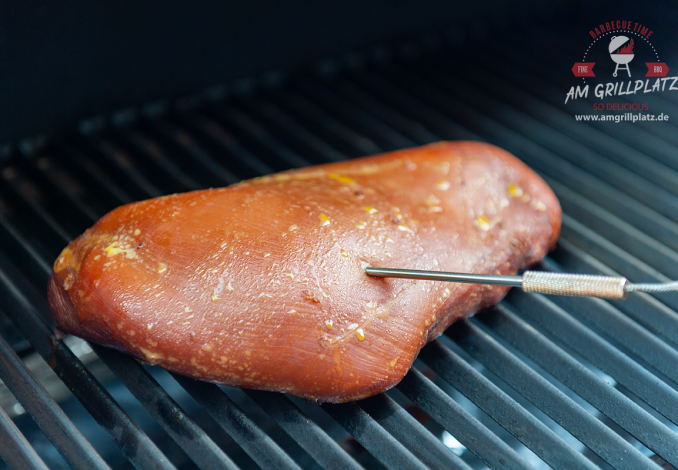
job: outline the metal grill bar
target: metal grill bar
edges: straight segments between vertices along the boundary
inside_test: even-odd
[[[91,345],[97,355],[117,376],[164,429],[201,469],[218,469],[222,468],[233,469],[238,468],[231,460],[207,435],[202,429],[191,420],[175,402],[141,365],[128,356],[98,345]]]
[[[57,238],[61,238],[70,239],[71,235],[62,228],[60,224],[56,222],[52,216],[46,213],[44,209],[33,200],[25,198],[21,188],[18,188],[10,179],[10,184],[4,184],[0,185],[0,195],[20,213],[30,213],[35,215],[37,224],[47,233],[51,233]]]
[[[27,270],[32,274],[31,279],[37,285],[46,280],[46,274],[52,269],[46,263],[44,259],[38,252],[4,216],[0,215],[0,230],[2,230],[3,246],[14,255],[19,255],[21,263],[26,266]]]
[[[271,93],[272,101],[259,100],[250,104],[249,108],[257,111],[259,115],[265,117],[269,126],[278,126],[287,135],[296,137],[299,141],[303,142],[313,151],[322,156],[328,161],[341,161],[346,159],[346,155],[332,146],[343,143],[342,147],[346,147],[358,156],[364,154],[372,154],[381,152],[378,146],[370,140],[346,127],[324,111],[293,92],[287,91]],[[299,121],[297,117],[300,114],[310,117],[312,121]],[[285,104],[287,109],[283,111],[275,102],[281,102]],[[341,137],[335,142],[327,137],[334,135]],[[295,116],[290,115],[287,110],[296,111]]]
[[[578,220],[630,254],[642,258],[644,262],[671,278],[678,278],[678,253],[672,250],[634,227],[565,188],[558,184],[553,182],[558,191],[562,206]]]
[[[127,181],[129,186],[130,181],[139,188],[135,193],[135,199],[140,199],[146,197],[156,197],[160,196],[164,193],[154,185],[137,167],[134,161],[124,152],[119,148],[113,145],[109,140],[105,139],[98,141],[94,139],[89,135],[79,135],[77,143],[83,150],[83,152],[102,157],[96,160],[100,164],[105,164],[105,170],[118,175],[117,179],[121,181]]]
[[[211,108],[221,121],[225,121],[234,126],[246,135],[253,145],[260,148],[266,153],[272,153],[277,156],[272,159],[277,165],[277,170],[309,166],[311,163],[294,152],[280,142],[268,132],[264,126],[262,126],[244,112],[237,109],[232,105],[214,105]],[[280,168],[280,161],[285,162],[286,167]]]
[[[678,420],[678,392],[670,387],[584,326],[555,304],[541,295],[529,296],[514,292],[509,301],[531,320],[531,324],[537,324],[547,331],[551,337],[564,343],[608,374],[674,423]],[[638,341],[634,338],[628,346],[632,348]],[[661,358],[661,362],[669,358]]]
[[[69,221],[74,225],[86,224],[88,219],[95,217],[96,212],[85,203],[81,199],[77,197],[77,188],[70,179],[66,182],[59,181],[59,177],[65,175],[63,169],[59,166],[48,156],[41,156],[38,160],[24,161],[13,166],[14,169],[20,168],[21,173],[30,173],[30,178],[45,196],[41,198],[41,203],[45,204],[51,199],[49,195],[57,192],[56,188],[61,185],[68,184],[68,190],[63,193],[63,197],[76,209],[68,214]],[[59,215],[62,217],[67,214]]]
[[[379,97],[385,101],[408,115],[412,116],[441,136],[435,140],[449,139],[458,140],[478,140],[483,141],[484,139],[458,122],[451,119],[423,100],[417,98],[382,78],[367,71],[361,71],[360,75],[354,73],[349,77],[361,87],[365,87],[367,92]]]
[[[602,181],[588,177],[582,172],[576,172],[576,175],[568,182],[568,187],[556,182],[559,193],[576,191],[587,199],[596,201],[597,205],[628,223],[641,228],[655,239],[674,250],[678,250],[678,226],[673,222],[649,208],[641,204],[622,193],[610,188]],[[566,178],[568,174],[575,173],[574,168],[562,168],[564,165],[557,165],[561,168],[554,168],[545,179],[550,182],[555,182],[554,177],[560,176],[561,180]],[[550,157],[542,152],[539,159],[534,159],[544,161]],[[577,206],[568,199],[567,203],[571,208]],[[543,169],[542,164],[534,167]]]
[[[302,77],[293,84],[293,89],[298,92],[305,92],[308,98],[320,106],[327,109],[336,116],[341,116],[344,120],[354,124],[360,128],[368,131],[372,138],[380,147],[390,150],[415,146],[416,142],[394,129],[364,110],[345,99],[321,83],[308,77]]]
[[[225,152],[232,165],[239,163],[246,166],[246,170],[241,170],[240,178],[247,178],[274,173],[275,170],[270,166],[241,145],[232,134],[228,132],[213,120],[206,118],[191,111],[187,111],[179,116],[180,121],[199,135],[203,137],[203,141],[213,142],[218,153]]]
[[[163,142],[170,142],[176,144],[172,147],[179,151],[180,155],[185,155],[189,157],[191,162],[196,162],[206,170],[202,175],[206,177],[213,176],[210,180],[214,184],[234,184],[241,180],[227,168],[219,162],[199,146],[194,138],[185,130],[174,126],[162,120],[156,119],[146,119],[145,124],[147,125],[163,138]]]
[[[176,374],[171,375],[247,453],[261,468],[298,469],[299,467],[272,439],[250,420],[244,412],[222,391],[216,385],[199,382]],[[333,440],[329,442],[336,445]]]
[[[424,469],[428,468],[371,417],[354,403],[348,403],[340,405],[324,404],[322,408],[376,458],[388,468],[407,470],[408,469]]]
[[[336,77],[326,88],[335,89],[337,93],[341,93],[341,99],[348,99],[352,103],[374,116],[381,122],[411,139],[418,144],[425,144],[441,140],[441,138],[433,133],[429,128],[425,126],[416,118],[407,113],[403,113],[394,108],[383,103],[373,95],[365,92],[351,82],[340,77]],[[306,82],[302,82],[297,88],[297,91],[305,90]],[[323,102],[327,99],[324,95],[322,98]],[[308,80],[315,80],[309,76]],[[422,114],[419,108],[419,114]]]
[[[80,433],[66,415],[52,399],[43,387],[38,383],[4,339],[0,336],[0,378],[12,392],[35,421],[53,445],[71,466],[78,469],[106,469],[110,468],[101,458],[84,436]]]
[[[287,398],[282,395],[251,390],[247,390],[247,395],[251,398],[293,438],[325,469],[360,469],[361,467],[333,440],[314,422],[309,419],[302,411]]]
[[[480,362],[564,428],[605,461],[615,468],[632,470],[642,466],[647,466],[647,460],[640,452],[603,424],[579,405],[532,369],[518,359],[472,322],[463,320],[447,330],[447,334],[468,353]],[[530,341],[534,335],[530,334],[525,341]],[[648,466],[656,470],[657,467]]]
[[[379,424],[401,442],[416,456],[431,469],[445,469],[470,470],[469,466],[462,460],[448,449],[415,419],[392,399],[383,393],[360,401],[359,406],[369,413]]]
[[[119,127],[113,127],[111,136],[117,144],[123,145],[125,151],[129,152],[131,158],[140,165],[145,162],[147,167],[152,165],[154,170],[144,172],[148,175],[149,181],[152,177],[155,180],[160,179],[166,182],[168,179],[176,184],[180,188],[185,188],[185,190],[197,190],[202,186],[179,168],[172,159],[167,156],[163,150],[154,140],[134,129],[126,128],[122,132]],[[156,185],[160,186],[156,181]]]
[[[21,432],[17,428],[13,422],[0,407],[0,457],[12,468],[19,470],[32,469],[47,470],[47,467]]]
[[[422,350],[419,357],[444,379],[478,406],[529,448],[553,468],[588,469],[596,468],[594,464],[577,452],[550,429],[479,373],[466,362],[439,341],[435,341]]]
[[[529,464],[510,447],[484,426],[416,369],[412,369],[397,387],[413,402],[442,425],[454,436],[481,460],[494,469],[520,469],[529,468]]]
[[[99,165],[83,156],[79,151],[71,147],[66,147],[62,144],[60,149],[57,144],[50,149],[58,154],[55,157],[62,161],[70,173],[80,181],[87,181],[91,182],[90,186],[95,186],[99,189],[105,189],[105,192],[98,191],[96,201],[103,202],[106,207],[110,207],[117,203],[127,204],[133,201],[133,197],[126,193],[128,192],[113,181],[112,177],[103,169]]]
[[[511,312],[504,306],[500,306],[495,315],[481,316],[481,320],[514,346],[587,401],[671,464],[678,463],[678,448],[674,445],[678,440],[678,436],[659,421],[628,398],[616,390],[610,387],[602,380],[549,340],[537,332]]]

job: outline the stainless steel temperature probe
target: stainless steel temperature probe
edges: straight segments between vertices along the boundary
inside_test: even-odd
[[[389,277],[426,280],[432,280],[465,283],[519,287],[528,292],[557,295],[582,296],[617,299],[626,299],[629,292],[641,292],[658,293],[678,290],[678,281],[653,284],[632,284],[625,277],[533,271],[526,271],[520,276],[487,275],[416,270],[383,268],[372,267],[368,266],[365,270],[368,275],[378,277]]]

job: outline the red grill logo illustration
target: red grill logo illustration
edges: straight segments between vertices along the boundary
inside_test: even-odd
[[[618,71],[620,68],[627,71],[629,77],[631,77],[630,69],[628,64],[634,59],[633,49],[634,41],[625,36],[613,36],[610,43],[609,48],[610,55],[612,59],[616,64],[615,70],[612,77],[617,77]]]

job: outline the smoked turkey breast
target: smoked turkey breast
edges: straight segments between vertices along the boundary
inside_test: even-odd
[[[541,260],[557,239],[562,214],[558,201],[545,182],[517,158],[493,145],[471,142],[444,142],[360,159],[284,172],[222,188],[176,194],[126,205],[113,210],[65,248],[55,263],[49,285],[49,302],[58,330],[134,355],[141,360],[196,379],[240,387],[284,392],[321,402],[347,402],[388,390],[405,376],[422,346],[442,333],[450,324],[500,300],[509,289],[505,287],[368,277],[363,270],[366,265],[389,267],[509,275]]]

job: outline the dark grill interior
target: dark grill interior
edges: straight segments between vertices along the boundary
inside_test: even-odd
[[[573,82],[569,64],[578,58],[586,25],[572,20],[569,38],[545,28],[522,35],[504,34],[508,26],[483,23],[322,61],[298,73],[276,73],[215,88],[177,102],[160,102],[82,123],[78,132],[24,142],[1,157],[0,199],[0,391],[0,466],[23,468],[123,468],[131,464],[139,468],[405,468],[607,468],[626,469],[678,467],[678,295],[633,294],[625,301],[540,296],[514,291],[498,306],[457,324],[423,350],[414,368],[393,391],[357,403],[317,406],[291,396],[219,387],[173,375],[113,351],[72,338],[56,339],[46,301],[46,284],[52,263],[62,248],[101,216],[121,204],[170,193],[229,184],[261,174],[450,139],[486,140],[511,151],[544,176],[560,198],[565,214],[560,244],[541,267],[550,270],[623,275],[633,282],[660,282],[678,278],[678,134],[673,123],[579,123],[571,114],[591,114],[592,100],[562,103]],[[676,94],[670,92],[641,96],[643,102],[678,119]],[[670,11],[656,30],[672,31]]]

